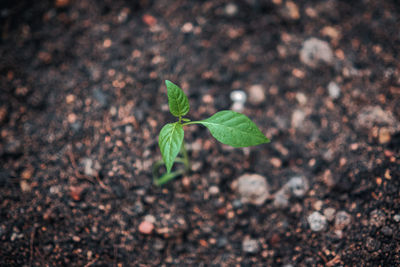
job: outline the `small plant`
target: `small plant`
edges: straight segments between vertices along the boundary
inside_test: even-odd
[[[190,165],[187,153],[183,142],[184,138],[184,131],[183,127],[192,124],[200,124],[208,128],[212,136],[222,143],[234,147],[244,147],[253,146],[271,142],[248,117],[243,114],[228,110],[221,111],[204,120],[194,121],[183,117],[188,113],[190,108],[188,99],[180,87],[167,80],[166,83],[169,107],[171,114],[178,118],[177,122],[166,124],[161,130],[159,136],[159,145],[163,160],[156,163],[153,169],[153,173],[156,185],[161,185],[178,176],[190,171]],[[177,171],[171,172],[174,162],[179,162],[184,164],[185,168]],[[159,168],[165,163],[167,173],[159,178]],[[182,157],[177,157],[180,152]]]

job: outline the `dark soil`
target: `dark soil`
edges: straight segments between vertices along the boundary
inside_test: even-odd
[[[187,266],[232,265],[251,266],[400,266],[400,157],[400,60],[400,6],[398,1],[367,0],[363,1],[264,1],[252,0],[231,2],[220,0],[198,1],[49,0],[37,1],[1,1],[0,8],[1,41],[0,47],[0,266],[134,266],[183,265]],[[190,118],[201,119],[231,106],[230,92],[237,88],[248,92],[251,85],[260,84],[265,90],[266,100],[259,104],[246,102],[243,112],[253,120],[271,140],[270,144],[244,149],[233,149],[214,141],[206,129],[195,126],[188,128],[185,136],[194,168],[192,173],[158,188],[153,183],[150,166],[161,157],[156,140],[161,126],[175,119],[168,113],[165,78],[179,84],[188,94],[191,106]],[[276,208],[270,198],[261,206],[241,203],[239,194],[231,188],[233,180],[245,173],[255,173],[266,176],[273,194],[295,174],[308,178],[310,189],[303,198],[291,198],[288,208]],[[303,42],[312,36],[328,42],[334,53],[334,62],[313,67],[306,66],[298,57]],[[353,219],[340,231],[331,220],[323,231],[311,231],[307,218],[314,211],[324,212],[328,208],[346,211]],[[332,98],[326,88],[332,80],[341,87],[340,97]],[[259,246],[251,254],[242,248],[243,240],[254,239]],[[139,226],[146,218],[154,228],[151,234],[140,233]],[[373,106],[378,114],[372,119],[363,120]],[[303,114],[303,121],[297,126],[292,114]]]

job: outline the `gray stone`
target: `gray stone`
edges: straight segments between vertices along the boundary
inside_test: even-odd
[[[273,205],[275,208],[282,209],[287,208],[289,205],[289,199],[290,197],[286,189],[284,188],[280,190],[274,195]]]
[[[377,226],[375,227],[380,227],[384,225],[386,220],[386,217],[384,212],[380,210],[376,209],[370,213],[370,217],[369,224],[372,225]]]
[[[258,241],[254,239],[245,239],[242,244],[242,250],[247,253],[254,254],[258,252],[259,252],[260,249]]]
[[[159,238],[156,238],[153,243],[153,248],[158,251],[160,251],[164,249],[165,245],[166,242],[163,240]]]
[[[348,225],[351,223],[351,215],[350,215],[345,211],[338,211],[335,217],[335,228],[338,229],[343,229]]]
[[[390,237],[392,236],[393,232],[392,228],[391,228],[388,226],[383,226],[381,230],[381,231],[385,236]]]
[[[329,95],[332,99],[336,99],[340,97],[341,91],[341,90],[339,86],[336,82],[331,81],[328,85],[328,91]]]
[[[307,192],[309,190],[309,186],[308,182],[306,178],[302,176],[295,176],[290,179],[287,184],[289,191],[292,195],[299,198],[304,196]]]
[[[324,209],[323,213],[327,220],[329,221],[333,221],[333,220],[335,217],[336,210],[333,208],[329,207],[329,208]]]
[[[216,243],[217,247],[221,248],[225,247],[228,243],[228,239],[225,237],[220,237],[219,239],[218,237],[217,244]]]
[[[313,68],[318,67],[322,63],[331,65],[333,63],[334,57],[332,50],[330,47],[329,43],[326,42],[313,37],[314,38],[307,39],[303,44],[303,46],[300,52],[300,60],[308,66]]]
[[[240,199],[236,199],[232,201],[232,205],[234,209],[238,209],[242,208],[243,205]]]
[[[391,112],[389,111],[384,111],[381,107],[377,106],[368,106],[362,109],[361,109],[357,117],[356,124],[357,127],[360,128],[370,129],[374,126],[388,126],[393,128],[398,127],[398,122]]]
[[[369,252],[372,252],[378,250],[380,247],[381,243],[377,240],[371,237],[368,237],[366,241],[366,247]]]
[[[108,100],[108,96],[99,88],[95,88],[92,94],[94,98],[100,105],[100,107],[105,107],[107,106],[109,101]]]
[[[312,231],[318,232],[323,230],[326,228],[327,222],[326,218],[320,213],[316,211],[314,212],[308,216],[307,220],[309,224]]]
[[[250,203],[256,205],[262,205],[269,196],[269,186],[267,183],[266,178],[260,175],[256,174],[245,174],[241,176],[234,182],[232,187],[237,190],[240,196],[242,203]]]

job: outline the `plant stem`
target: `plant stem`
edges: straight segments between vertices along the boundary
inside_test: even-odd
[[[154,163],[152,170],[154,182],[156,185],[160,186],[177,177],[181,175],[187,174],[190,170],[190,163],[187,151],[184,142],[181,147],[181,148],[180,152],[183,157],[184,158],[178,157],[175,160],[175,162],[183,163],[184,167],[185,168],[172,172],[163,174],[161,177],[158,170],[164,165],[164,161],[160,160]]]
[[[191,121],[189,122],[183,123],[182,126],[184,126],[192,124],[198,124],[202,121]]]
[[[183,142],[181,148],[181,153],[183,157],[184,162],[183,162],[185,166],[185,171],[188,172],[189,172],[191,168],[190,164],[191,166],[189,159],[185,144],[185,142]]]

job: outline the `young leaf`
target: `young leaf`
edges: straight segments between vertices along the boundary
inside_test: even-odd
[[[224,144],[229,145],[235,147],[244,147],[257,145],[270,142],[258,128],[248,117],[240,113],[228,110],[218,112],[212,116],[204,120],[195,122],[203,125],[208,128],[213,136],[219,141]]]
[[[175,159],[179,152],[183,142],[184,135],[184,131],[182,125],[177,122],[175,123],[170,123],[165,125],[161,130],[159,136],[159,145],[162,156],[167,168],[167,172],[170,173],[172,167]]]
[[[170,111],[174,116],[178,117],[183,116],[187,114],[189,110],[189,102],[187,97],[181,88],[171,82],[167,80],[165,82],[167,87],[167,91],[169,106]]]

